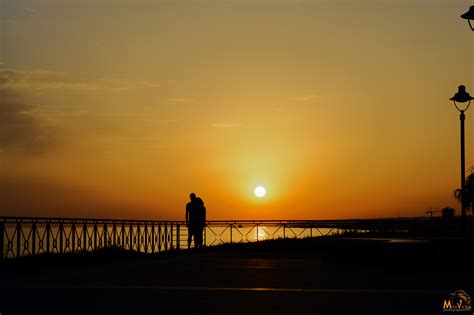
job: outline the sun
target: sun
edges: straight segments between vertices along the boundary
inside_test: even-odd
[[[263,186],[259,186],[255,188],[254,192],[256,196],[260,198],[265,196],[266,192],[266,190]]]

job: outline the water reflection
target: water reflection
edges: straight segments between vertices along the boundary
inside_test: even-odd
[[[268,238],[267,232],[266,231],[263,227],[259,227],[258,230],[258,240],[264,240]]]
[[[212,246],[227,243],[242,243],[284,238],[298,238],[315,237],[332,234],[336,232],[336,230],[325,228],[311,228],[294,226],[272,225],[262,225],[226,225],[218,226],[214,225],[206,227],[206,246]]]

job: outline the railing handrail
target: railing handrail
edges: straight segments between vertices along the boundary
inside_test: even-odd
[[[6,258],[12,258],[43,253],[57,253],[90,251],[109,246],[117,246],[125,250],[132,250],[148,253],[179,249],[187,243],[190,235],[184,220],[107,219],[95,218],[34,217],[33,217],[0,216],[0,260]],[[211,246],[225,242],[223,237],[227,237],[229,242],[241,242],[258,241],[267,237],[276,238],[326,236],[338,234],[342,231],[408,231],[419,223],[434,220],[429,217],[400,217],[393,218],[348,219],[330,220],[208,220],[204,232],[204,244]]]
[[[205,222],[209,225],[228,224],[273,224],[310,223],[353,223],[396,222],[421,221],[430,220],[430,217],[398,217],[396,218],[388,218],[346,219],[330,219],[316,220],[312,219],[308,220],[293,220],[289,219],[285,220],[278,219],[274,220],[270,219],[260,220],[209,220]],[[48,223],[64,223],[68,222],[75,223],[104,223],[137,223],[172,224],[185,224],[186,220],[160,220],[138,219],[121,219],[99,218],[80,218],[74,217],[70,218],[62,217],[33,217],[11,216],[0,216],[0,221],[7,223],[25,222]]]

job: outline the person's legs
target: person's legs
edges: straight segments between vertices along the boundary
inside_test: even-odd
[[[202,248],[203,244],[203,228],[199,228],[197,229],[196,230],[196,237],[195,237],[197,240],[199,248]]]
[[[194,228],[193,231],[194,229],[194,242],[195,248],[199,248],[199,233],[198,228]]]
[[[192,238],[194,233],[193,229],[194,230],[190,225],[188,228],[188,249],[192,248],[191,247]],[[195,237],[194,238],[195,240]]]

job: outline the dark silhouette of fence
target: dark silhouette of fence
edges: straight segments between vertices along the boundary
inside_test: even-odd
[[[48,253],[78,253],[82,251],[91,251],[106,247],[113,247],[146,253],[150,253],[187,248],[187,229],[184,221],[123,220],[107,219],[61,218],[29,217],[0,217],[0,259],[11,258]],[[380,231],[405,232],[418,222],[427,220],[427,218],[398,218],[394,219],[347,220],[246,220],[208,221],[204,233],[204,245],[209,246],[227,243],[260,241],[266,239],[311,237],[338,234],[349,231],[368,232]]]

